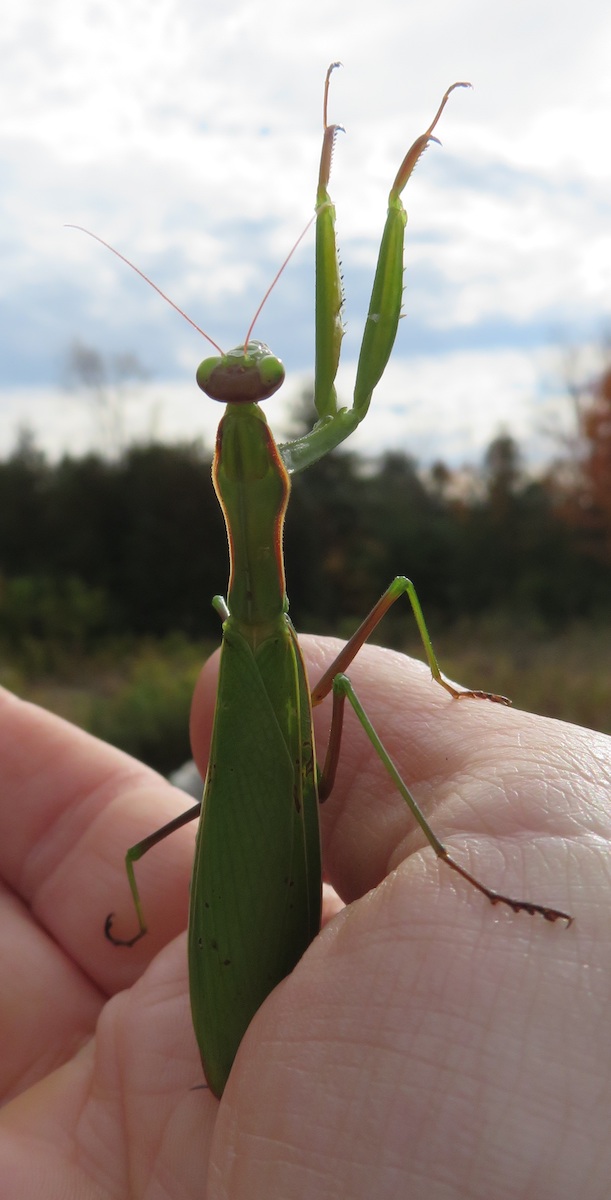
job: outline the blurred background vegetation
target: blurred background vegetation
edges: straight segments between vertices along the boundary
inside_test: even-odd
[[[297,629],[348,636],[397,573],[409,574],[416,584],[443,670],[463,683],[509,694],[518,706],[611,732],[611,365],[596,378],[571,389],[575,434],[558,443],[556,457],[537,477],[523,468],[519,445],[508,435],[493,440],[479,468],[455,470],[440,462],[425,470],[403,452],[388,453],[374,463],[340,450],[294,480],[285,538],[290,613]],[[210,480],[210,456],[197,444],[170,446],[154,442],[50,463],[25,432],[8,458],[0,462],[0,681],[21,695],[36,700],[167,772],[189,757],[188,714],[191,692],[201,662],[219,641],[219,621],[209,601],[227,588],[227,553],[224,526]],[[377,632],[377,641],[423,657],[406,601],[393,609]],[[309,424],[310,398],[306,397],[296,421]]]

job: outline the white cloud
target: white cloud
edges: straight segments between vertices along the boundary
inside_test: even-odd
[[[392,359],[366,419],[350,440],[349,448],[369,457],[390,449],[406,452],[425,464],[440,459],[453,466],[478,464],[489,442],[501,433],[512,432],[535,466],[557,451],[558,445],[553,436],[571,429],[572,411],[567,392],[567,355],[554,343],[535,350],[458,351],[442,355]],[[67,450],[74,455],[103,445],[103,419],[87,396],[58,389],[31,388],[9,391],[0,405],[0,446],[14,447],[19,429],[24,424],[35,431],[37,441],[55,458]],[[127,440],[145,441],[151,437],[174,441],[198,438],[212,451],[221,407],[202,394],[192,380],[155,381],[127,389],[122,423]],[[279,442],[288,436],[292,409],[302,390],[311,383],[310,375],[290,373],[283,390],[265,405],[266,415]],[[338,378],[339,404],[350,405],[357,364],[352,361],[341,366]],[[594,346],[584,348],[575,369],[579,375],[600,368]]]
[[[442,355],[416,357],[408,361],[397,359],[391,362],[383,385],[375,395],[366,421],[353,436],[351,446],[365,454],[375,454],[386,448],[401,450],[426,463],[440,458],[453,465],[478,463],[490,441],[501,433],[510,432],[530,451],[530,461],[539,462],[556,449],[548,433],[570,428],[571,410],[567,397],[563,355],[557,345],[548,345],[533,351],[515,349],[487,351],[459,351]],[[339,396],[348,403],[354,375],[348,367],[340,373]]]
[[[590,339],[611,315],[611,155],[609,151],[611,14],[604,0],[582,0],[578,10],[546,0],[507,0],[491,7],[482,0],[434,0],[418,7],[400,1],[302,0],[283,7],[266,0],[199,4],[189,0],[83,0],[76,8],[71,0],[23,0],[2,16],[0,88],[0,452],[26,403],[24,387],[54,388],[65,349],[76,336],[107,352],[133,350],[164,378],[196,365],[199,346],[157,297],[96,244],[62,227],[67,220],[81,223],[118,245],[219,340],[236,343],[277,265],[312,211],[321,123],[322,83],[327,61],[341,56],[346,66],[332,78],[331,116],[347,126],[338,146],[333,180],[349,303],[349,352],[366,302],[365,268],[373,266],[389,183],[409,142],[427,125],[446,86],[456,78],[471,78],[475,91],[453,95],[439,130],[444,148],[432,146],[409,185],[406,311],[396,362],[383,386],[385,396],[404,393],[402,355],[409,347],[411,379],[423,379],[422,394],[442,394],[447,367],[461,374],[449,406],[461,409],[462,434],[447,412],[456,454],[481,443],[494,409],[493,402],[470,403],[470,395],[504,396],[503,418],[529,425],[523,405],[546,396],[550,346],[554,339]],[[311,244],[285,274],[257,331],[302,371],[311,363]],[[428,405],[415,399],[407,409],[418,414],[425,446]],[[520,404],[506,404],[511,381],[522,377]],[[29,422],[38,421],[39,405],[30,392]],[[433,438],[441,433],[438,417],[428,427]]]

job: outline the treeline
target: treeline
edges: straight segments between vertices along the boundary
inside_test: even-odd
[[[539,480],[522,471],[518,445],[505,436],[492,443],[479,470],[458,473],[440,464],[425,472],[404,453],[388,453],[372,465],[349,452],[335,453],[294,480],[285,541],[291,614],[298,628],[343,633],[366,613],[396,573],[412,577],[428,615],[443,621],[494,611],[556,627],[577,618],[611,618],[611,386],[606,399],[599,380],[586,405],[578,443]],[[223,523],[211,483],[209,456],[198,446],[131,446],[116,461],[94,454],[50,464],[26,437],[0,466],[0,640],[17,649],[27,638],[53,639],[84,650],[109,637],[163,636],[179,630],[189,638],[218,637],[218,621],[209,600],[227,587],[227,549]]]

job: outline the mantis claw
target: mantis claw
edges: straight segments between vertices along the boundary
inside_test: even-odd
[[[146,926],[140,929],[136,935],[129,939],[122,939],[113,935],[111,931],[115,915],[112,911],[106,918],[104,926],[104,932],[105,936],[113,945],[118,946],[132,947],[146,934],[147,930]]]

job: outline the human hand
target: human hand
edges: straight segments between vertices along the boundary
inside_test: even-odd
[[[356,723],[348,718],[336,788],[321,810],[326,874],[348,905],[325,928],[293,972],[267,1000],[246,1033],[221,1104],[204,1088],[188,1007],[185,925],[194,830],[183,829],[136,865],[149,934],[130,951],[113,947],[103,936],[104,918],[114,909],[117,932],[128,934],[136,924],[123,869],[125,849],[187,807],[186,799],[147,768],[42,711],[0,694],[0,864],[2,869],[0,1028],[0,1081],[7,1103],[0,1126],[0,1194],[12,1200],[171,1198],[317,1200],[405,1197],[415,1200],[492,1200],[513,1196],[606,1200],[611,1169],[608,1123],[611,1059],[607,1023],[611,975],[608,845],[611,815],[611,739],[589,731],[476,701],[454,702],[435,686],[421,663],[365,647],[350,670],[361,700],[435,829],[462,863],[492,887],[573,913],[572,929],[491,905],[434,858]],[[212,664],[194,705],[194,752],[204,753],[214,701]],[[304,638],[313,682],[333,657],[334,643]]]

